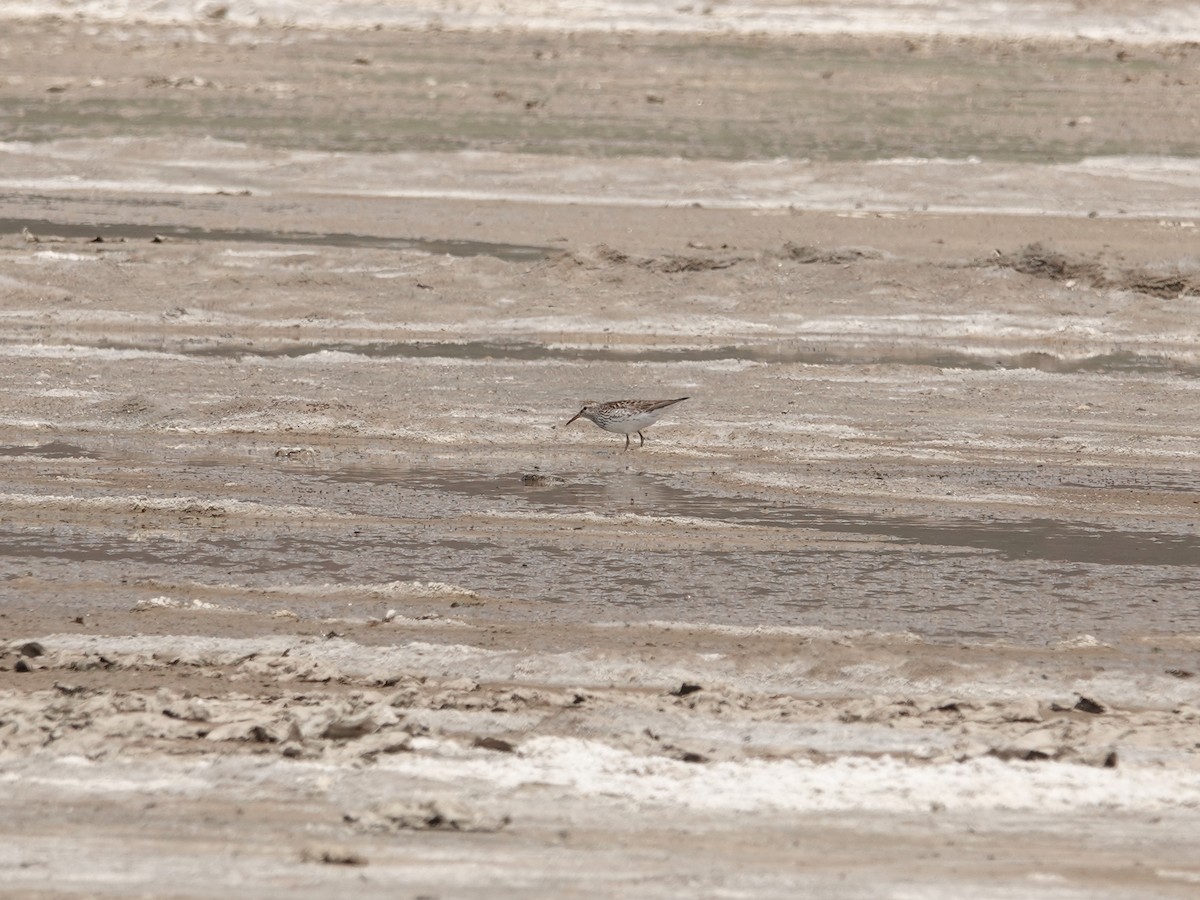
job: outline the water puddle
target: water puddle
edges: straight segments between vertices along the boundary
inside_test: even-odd
[[[99,244],[118,243],[125,241],[153,241],[156,237],[177,240],[360,248],[423,252],[432,255],[447,255],[459,257],[488,256],[511,262],[531,262],[543,260],[562,252],[548,247],[463,240],[434,240],[397,238],[341,233],[280,232],[244,229],[204,229],[186,226],[114,224],[81,225],[56,223],[46,220],[0,219],[0,233],[20,233],[24,229],[39,237],[85,238]]]
[[[83,459],[98,460],[104,457],[100,454],[69,443],[57,441],[51,441],[40,445],[0,445],[0,457],[37,457],[47,459]]]
[[[1090,564],[1200,567],[1200,537],[1165,533],[1118,530],[1088,523],[1039,518],[982,522],[972,519],[929,520],[916,517],[849,514],[843,510],[709,494],[688,489],[656,476],[620,474],[610,481],[587,475],[487,474],[428,470],[383,471],[375,469],[347,470],[315,476],[328,481],[422,490],[434,495],[459,495],[488,502],[560,513],[596,512],[602,514],[637,513],[642,515],[696,519],[715,524],[804,529],[822,532],[883,538],[902,544],[993,551],[1004,558]]]

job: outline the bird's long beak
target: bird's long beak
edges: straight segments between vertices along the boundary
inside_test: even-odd
[[[586,408],[586,406],[581,409],[579,413],[575,414],[565,425],[569,425],[581,416]]]

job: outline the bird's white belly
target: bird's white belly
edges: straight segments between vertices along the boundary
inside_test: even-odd
[[[638,414],[605,422],[601,427],[611,432],[626,434],[632,434],[654,423],[657,419],[657,415]]]

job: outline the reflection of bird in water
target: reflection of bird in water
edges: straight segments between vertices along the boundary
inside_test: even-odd
[[[662,400],[621,400],[605,402],[587,401],[580,411],[565,424],[569,425],[580,417],[588,419],[604,430],[626,435],[625,451],[630,447],[630,434],[637,433],[640,440],[639,446],[645,445],[642,430],[655,423],[666,408],[690,398],[681,398]]]

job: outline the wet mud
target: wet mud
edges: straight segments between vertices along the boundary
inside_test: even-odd
[[[610,896],[1181,898],[1194,894],[1200,785],[1199,420],[1194,142],[1187,138],[1195,47],[1066,39],[840,37],[243,27],[215,18],[186,27],[12,21],[0,81],[10,133],[0,155],[0,772],[0,882],[28,896],[523,897]],[[635,446],[571,416],[583,400],[687,396]]]

